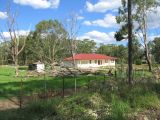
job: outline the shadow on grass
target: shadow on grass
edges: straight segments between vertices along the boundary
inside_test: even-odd
[[[44,102],[40,102],[44,104],[42,105],[39,105],[39,103],[33,104],[35,105],[31,105],[31,104],[26,107],[25,107],[21,109],[17,108],[19,109],[8,109],[0,111],[0,120],[41,120],[46,116],[50,115],[52,112],[52,115],[56,114],[52,105],[47,103],[46,105]]]
[[[55,78],[50,77],[46,77],[46,79],[42,78],[29,78],[25,80],[23,80],[22,89],[23,94],[26,95],[30,94],[34,92],[44,91],[45,89],[48,90],[57,91],[62,90],[63,86],[63,81],[61,77],[53,77]],[[19,96],[21,88],[21,84],[20,79],[19,81],[3,83],[0,84],[0,98],[10,97],[17,96],[15,97]],[[75,86],[75,78],[73,77],[65,77],[64,83],[64,87],[65,89],[74,88]],[[81,77],[76,77],[77,83],[77,87],[79,87],[84,86],[88,84],[88,77],[84,76],[79,76]],[[94,75],[93,77],[90,77],[90,79],[94,79]]]

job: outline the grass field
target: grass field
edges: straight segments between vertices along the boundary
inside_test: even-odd
[[[27,95],[32,93],[35,92],[43,91],[46,87],[47,90],[60,91],[62,90],[62,78],[60,77],[47,77],[49,76],[44,77],[43,75],[38,77],[23,77],[27,75],[27,67],[23,67],[23,66],[19,68],[19,76],[22,76],[20,77],[15,77],[14,67],[12,66],[0,66],[0,99],[8,97],[18,96],[20,91],[20,81],[23,80],[23,91],[24,95]],[[87,86],[88,82],[88,78],[90,80],[95,80],[95,76],[94,75],[92,76],[80,75],[76,77],[77,81],[77,87]],[[139,71],[134,73],[134,79],[142,78],[143,77],[150,77],[151,75],[151,73],[150,73],[145,70],[146,71]],[[75,78],[73,77],[66,77],[65,80],[65,88],[74,88],[74,82]],[[126,71],[125,69],[122,73],[119,71],[117,71],[117,79],[124,78],[126,77]],[[103,80],[104,80],[104,75],[98,75],[96,78],[98,81]],[[112,79],[108,76],[107,75],[105,79],[107,80]]]
[[[117,80],[114,76],[112,77],[106,76],[106,81],[104,81],[104,76],[102,75],[89,77],[85,75],[77,76],[77,87],[84,87],[88,85],[88,79],[90,79],[91,87],[89,90],[77,93],[64,98],[59,97],[55,97],[51,99],[45,100],[39,99],[41,100],[32,101],[28,104],[22,109],[9,109],[0,111],[0,119],[7,120],[36,120],[40,119],[51,120],[55,119],[58,120],[70,120],[68,119],[77,120],[78,117],[81,120],[95,120],[99,119],[106,120],[142,120],[142,118],[146,118],[149,120],[156,119],[160,119],[159,115],[160,113],[160,84],[152,82],[143,82],[137,83],[132,86],[128,86],[126,83],[126,71],[117,71]],[[0,98],[4,99],[8,97],[18,96],[20,91],[20,77],[15,77],[14,72],[14,68],[10,66],[0,66]],[[45,87],[45,82],[47,90],[51,89],[54,90],[62,90],[62,78],[58,77],[46,77],[44,80],[44,75],[40,77],[31,77],[24,80],[23,87],[23,91],[25,95],[30,94],[34,92],[44,91]],[[136,71],[134,74],[134,80],[145,80],[147,79],[152,80],[152,74],[144,70],[142,71]],[[74,88],[74,77],[66,77],[65,80],[65,88]],[[22,67],[20,71],[20,75],[24,77],[27,73],[25,69]]]
[[[46,76],[44,77],[43,75],[38,77],[25,77],[27,74],[27,67],[21,66],[19,69],[19,76],[21,77],[15,77],[14,67],[12,66],[0,66],[0,99],[5,98],[11,97],[18,96],[20,91],[20,81],[23,80],[23,91],[24,95],[27,95],[32,93],[35,92],[43,91],[46,87],[47,90],[52,90],[61,91],[62,87],[62,78],[60,77],[50,77]],[[95,80],[95,79],[99,81],[102,80],[104,80],[104,75],[99,75],[95,78],[94,74],[93,76],[80,75],[76,77],[77,81],[77,87],[83,87],[87,86],[88,82],[88,78],[90,80]],[[148,72],[144,71],[139,71],[134,73],[134,78],[137,79],[138,79],[145,76],[146,77],[152,76],[150,75],[152,74]],[[74,80],[76,80],[72,77],[66,77],[65,80],[65,88],[74,88]],[[125,70],[121,73],[122,72],[117,72],[117,78],[125,78],[126,76],[126,72]],[[108,80],[112,78],[108,77],[105,77],[106,81],[108,78]]]
[[[14,68],[10,66],[1,66],[0,69],[0,99],[2,98],[9,97],[18,96],[20,91],[20,85],[21,85],[20,81],[23,80],[23,93],[26,95],[30,94],[34,92],[37,92],[42,91],[46,88],[47,90],[51,90],[60,91],[62,90],[62,77],[47,77],[49,76],[44,77],[43,75],[38,77],[24,77],[27,73],[25,69],[20,70],[20,75],[18,75],[23,77],[15,77]],[[86,86],[88,83],[88,79],[92,79],[91,80],[95,79],[95,76],[89,76],[81,75],[76,77],[77,81],[77,87],[79,87]],[[65,89],[72,88],[74,88],[74,82],[75,78],[73,77],[65,77]],[[104,77],[102,76],[98,76],[97,79],[100,80],[104,80]],[[107,76],[106,79],[108,79]]]

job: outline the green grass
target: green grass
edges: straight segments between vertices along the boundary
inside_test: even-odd
[[[62,87],[62,78],[60,77],[50,77],[46,76],[44,79],[44,76],[36,77],[31,77],[25,78],[19,77],[15,77],[14,68],[10,66],[1,66],[0,69],[0,99],[2,98],[9,97],[18,96],[20,91],[20,81],[23,80],[23,91],[24,95],[27,95],[32,93],[35,92],[43,91],[45,89],[45,85],[46,85],[46,89],[49,90],[61,91]],[[91,76],[87,77],[85,75],[81,75],[76,77],[77,83],[77,87],[87,86],[88,82],[88,79],[93,80],[95,80],[95,76]],[[70,88],[74,88],[74,82],[75,78],[73,77],[65,77],[65,89]],[[20,76],[25,76],[27,72],[25,71],[27,70],[20,70]],[[103,80],[105,78],[102,76],[97,76],[98,81],[99,80]]]
[[[71,119],[73,120],[77,120],[77,118],[80,120],[98,120],[96,119],[103,120],[127,120],[131,118],[136,114],[137,115],[142,112],[146,110],[154,109],[156,110],[160,110],[160,100],[159,98],[160,96],[156,91],[153,85],[148,86],[147,83],[144,87],[144,84],[138,84],[131,88],[126,84],[122,86],[120,86],[119,87],[118,89],[109,90],[108,88],[108,92],[100,91],[96,92],[88,91],[80,93],[75,94],[64,98],[57,97],[52,99],[47,100],[43,100],[33,101],[22,109],[14,109],[2,111],[0,113],[0,118],[3,118],[3,120],[10,120],[15,119],[26,120],[30,119],[31,120],[43,119],[50,120],[56,119],[57,120],[67,120]],[[153,115],[156,114],[152,112],[148,113]],[[156,115],[155,118],[156,120]]]
[[[20,81],[23,80],[23,91],[24,95],[27,95],[32,93],[35,92],[43,91],[45,88],[45,84],[47,90],[51,90],[60,91],[62,88],[62,78],[60,77],[50,77],[46,76],[44,79],[44,76],[36,77],[28,77],[24,78],[20,77],[15,77],[14,67],[12,66],[0,66],[0,99],[2,98],[9,97],[18,96],[20,91]],[[88,80],[94,80],[96,79],[99,81],[104,80],[104,75],[102,74],[103,75],[98,75],[95,77],[94,75],[92,76],[81,75],[76,77],[77,81],[77,87],[81,87],[89,85],[88,84]],[[146,71],[136,71],[134,74],[134,78],[137,79],[144,77],[142,76],[149,77],[151,76],[151,73]],[[65,80],[65,88],[74,88],[74,82],[75,78],[73,77],[66,77]],[[26,76],[27,74],[27,67],[25,66],[20,66],[19,71],[19,75],[22,76]],[[121,71],[117,71],[117,79],[123,79],[127,77],[126,71],[120,72]],[[112,79],[108,76],[106,76],[106,78],[107,80]],[[89,81],[91,82],[93,81]]]
[[[121,73],[120,71],[117,71],[117,80],[113,77],[106,77],[106,81],[104,81],[104,76],[100,75],[95,78],[95,76],[84,76],[86,75],[77,76],[77,86],[80,87],[88,86],[89,85],[89,89],[85,91],[63,98],[57,97],[52,99],[46,100],[41,100],[33,101],[27,105],[22,109],[12,109],[8,110],[0,111],[0,119],[3,118],[3,120],[13,120],[11,119],[20,120],[34,120],[43,118],[49,120],[54,120],[52,119],[61,120],[66,120],[71,119],[75,120],[79,117],[79,120],[94,120],[98,119],[103,120],[128,120],[136,114],[137,115],[144,111],[149,110],[160,110],[160,83],[144,82],[135,83],[132,87],[128,85],[125,80],[126,76],[125,72]],[[14,68],[7,66],[0,67],[0,98],[5,98],[5,96],[10,97],[19,95],[20,87],[20,82],[21,78],[16,78],[14,75]],[[62,90],[62,78],[58,77],[46,77],[46,80],[43,76],[38,78],[28,78],[24,80],[23,87],[23,91],[25,95],[30,94],[34,92],[44,91],[44,83],[46,83],[47,89],[56,90]],[[137,71],[134,79],[141,79],[142,75],[149,79],[153,75],[149,72],[145,71]],[[74,88],[74,77],[65,77],[65,88]],[[26,70],[23,69],[20,73],[22,75],[26,75]],[[91,80],[89,84],[88,85],[88,80]],[[150,112],[151,115],[156,113]]]

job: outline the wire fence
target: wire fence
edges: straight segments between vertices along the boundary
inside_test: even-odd
[[[55,76],[51,76],[46,73],[33,76],[28,75],[26,76],[20,76],[20,82],[15,85],[19,88],[15,91],[16,93],[17,99],[16,101],[20,108],[28,102],[31,101],[41,99],[48,99],[56,97],[63,97],[85,91],[92,91],[94,92],[104,90],[104,86],[107,91],[107,88],[112,89],[112,88],[116,82],[123,81],[123,82],[127,82],[128,73],[127,69],[123,69],[123,70],[116,68],[118,69],[112,69],[111,71],[107,70],[103,71],[102,70],[94,72],[78,72],[72,71],[72,73],[68,72],[65,73],[64,71],[59,74]],[[144,82],[148,80],[153,81],[156,79],[153,75],[153,74],[144,69],[134,69],[132,78],[133,76],[134,83],[139,82]]]

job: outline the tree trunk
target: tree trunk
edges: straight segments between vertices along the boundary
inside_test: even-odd
[[[132,12],[131,11],[132,5],[131,1],[133,0],[128,0],[128,82],[130,86],[132,82]]]
[[[149,54],[148,44],[147,44],[147,13],[146,13],[146,3],[145,3],[145,5],[143,6],[143,30],[142,31],[143,31],[144,46],[145,46],[145,56],[146,56],[147,64],[148,64],[149,70],[151,72],[152,71],[152,67],[151,67],[151,60]],[[146,2],[146,1],[145,1]]]
[[[72,39],[71,41],[71,51],[73,62],[73,68],[76,68],[75,59],[74,57],[75,53],[74,44]]]
[[[19,100],[19,104],[20,110],[22,108],[23,100],[23,81],[21,77],[20,91]]]
[[[151,60],[147,57],[147,61],[149,69],[149,72],[153,71],[152,70]]]
[[[19,74],[18,65],[18,56],[16,56],[15,59],[15,70],[16,78]]]
[[[149,55],[148,46],[149,45],[145,44],[145,54],[148,66],[150,73],[152,70],[151,59]]]
[[[73,68],[76,68],[75,60],[74,55],[75,55],[72,50],[72,54],[73,64]]]

